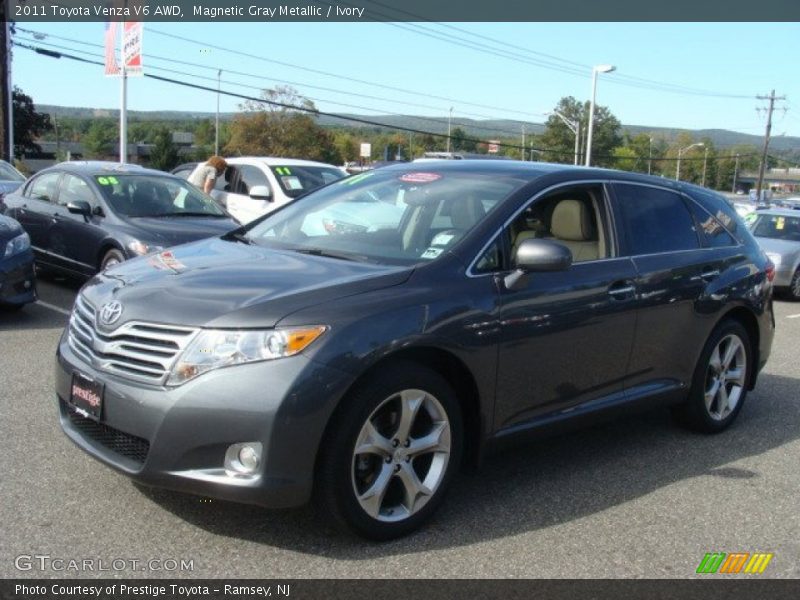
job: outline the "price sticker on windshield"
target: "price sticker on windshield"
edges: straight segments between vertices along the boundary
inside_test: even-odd
[[[406,173],[400,176],[399,180],[406,183],[412,183],[421,184],[430,183],[438,180],[442,178],[440,174],[425,172],[413,172],[409,173]]]
[[[100,176],[96,178],[96,179],[99,184],[104,186],[111,185],[115,185],[119,183],[118,179],[113,176]]]
[[[778,217],[776,223],[776,230],[783,230],[785,226],[785,221],[784,217]]]

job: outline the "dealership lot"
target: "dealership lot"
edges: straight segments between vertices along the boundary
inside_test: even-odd
[[[0,442],[3,534],[0,538],[0,576],[95,576],[101,560],[114,576],[287,577],[683,577],[692,575],[706,552],[771,552],[775,555],[762,577],[800,577],[800,501],[800,362],[796,353],[800,331],[800,304],[776,301],[777,332],[771,358],[737,423],[723,435],[701,436],[673,426],[667,411],[657,411],[533,444],[489,458],[479,473],[462,475],[432,523],[417,534],[388,544],[374,544],[341,535],[321,524],[309,509],[276,512],[141,488],[84,455],[60,432],[53,395],[53,353],[79,285],[66,279],[40,283],[41,302],[16,313],[0,313],[0,400],[5,427]],[[16,557],[37,555],[70,561],[94,560],[92,572],[31,569],[20,572],[30,562]],[[130,560],[192,561],[192,571],[171,572],[130,568]],[[118,571],[109,566],[120,558],[127,564]]]

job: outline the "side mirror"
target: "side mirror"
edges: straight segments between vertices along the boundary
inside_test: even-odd
[[[75,200],[67,203],[66,207],[69,212],[75,214],[80,214],[85,216],[89,216],[92,211],[90,204],[88,202],[81,200]]]
[[[253,199],[264,200],[269,200],[271,197],[271,191],[268,186],[260,185],[256,185],[251,187],[249,193],[249,197]]]
[[[546,239],[532,239],[523,240],[519,246],[515,256],[516,270],[505,277],[504,282],[507,289],[513,289],[524,281],[527,274],[534,272],[550,272],[567,270],[571,266],[573,257],[569,248],[557,242]]]

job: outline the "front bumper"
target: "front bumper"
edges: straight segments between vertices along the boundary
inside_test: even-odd
[[[30,249],[17,255],[4,260],[0,260],[0,303],[4,304],[19,305],[36,301],[36,292],[34,268],[34,255]]]
[[[347,374],[315,363],[302,355],[289,358],[224,368],[207,373],[177,388],[158,387],[135,383],[97,370],[75,355],[66,342],[66,332],[60,341],[56,361],[56,391],[62,429],[69,438],[90,455],[140,483],[214,498],[277,508],[300,505],[308,501],[312,490],[314,467],[318,447],[331,413],[350,382]],[[103,410],[99,423],[77,414],[69,405],[72,375],[76,371],[104,384]],[[260,442],[263,447],[262,462],[254,476],[238,476],[227,473],[224,467],[225,452],[230,445],[243,442]]]

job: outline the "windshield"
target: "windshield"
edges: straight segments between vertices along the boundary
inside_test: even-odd
[[[144,174],[118,174],[116,175],[99,175],[94,178],[105,199],[116,214],[131,217],[197,216],[215,218],[223,218],[227,216],[218,206],[214,200],[183,180],[174,177]]]
[[[753,235],[760,237],[800,242],[800,216],[796,217],[792,216],[768,215],[761,214],[757,218],[752,227]]]
[[[25,181],[25,177],[23,176],[10,165],[4,161],[0,161],[0,180],[13,181],[17,182],[21,182]]]
[[[272,166],[271,169],[283,191],[289,197],[294,198],[327,184],[345,177],[345,173],[334,167],[312,166]]]
[[[247,233],[248,240],[257,244],[309,253],[383,264],[410,265],[435,259],[458,242],[506,197],[525,182],[508,176],[461,173],[437,173],[432,170],[412,171],[369,171],[340,181],[289,204],[252,227]]]

